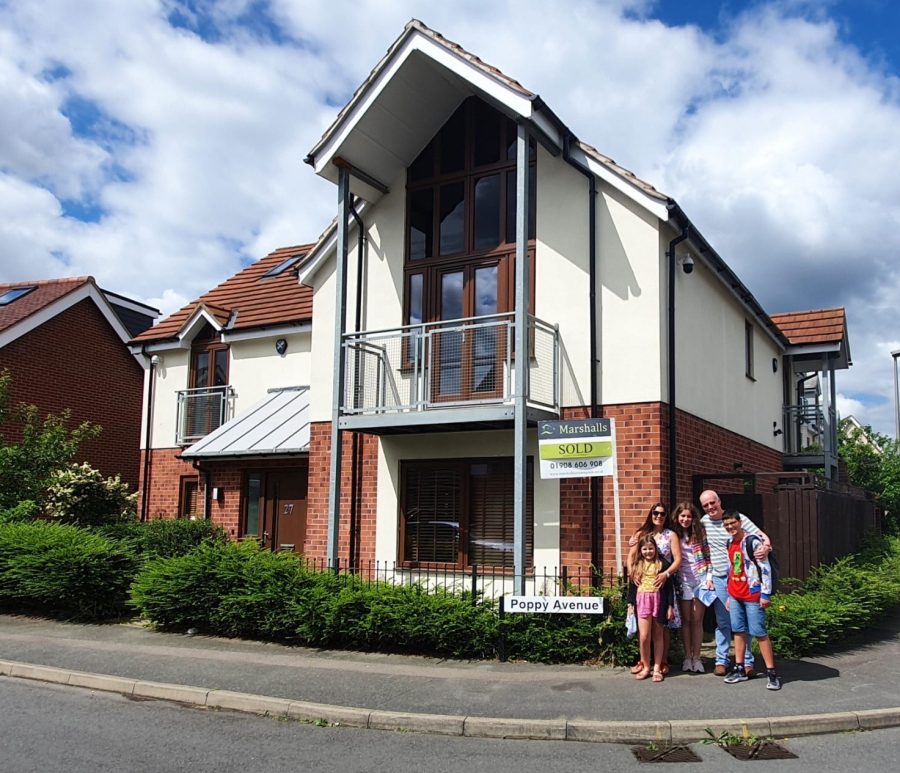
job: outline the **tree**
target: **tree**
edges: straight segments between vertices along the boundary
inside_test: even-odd
[[[12,376],[4,369],[0,374],[0,427],[21,424],[21,441],[12,444],[0,433],[0,511],[12,509],[29,500],[42,507],[52,474],[67,467],[74,459],[82,442],[99,434],[102,428],[86,421],[70,430],[71,412],[67,410],[57,414],[48,414],[41,423],[37,406],[29,405],[10,406],[9,390]]]
[[[869,425],[861,429],[845,419],[841,421],[839,428],[839,456],[845,462],[851,483],[877,496],[886,514],[886,527],[895,532],[900,522],[900,444],[885,435],[875,432]]]

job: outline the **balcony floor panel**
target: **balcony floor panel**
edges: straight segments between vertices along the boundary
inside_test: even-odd
[[[514,425],[514,407],[508,405],[459,408],[434,409],[404,413],[387,413],[367,415],[345,416],[339,419],[339,428],[346,430],[362,431],[378,435],[507,429],[512,429]],[[526,419],[530,425],[542,420],[555,420],[560,417],[557,413],[547,409],[528,407],[526,411]]]

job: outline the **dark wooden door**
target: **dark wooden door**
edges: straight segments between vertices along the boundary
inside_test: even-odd
[[[263,511],[261,541],[264,546],[272,550],[286,550],[302,553],[304,549],[307,521],[307,469],[295,469],[294,470],[272,471],[266,475],[265,505]]]

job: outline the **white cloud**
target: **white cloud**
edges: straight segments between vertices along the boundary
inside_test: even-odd
[[[244,256],[257,257],[280,245],[313,240],[334,214],[335,191],[301,162],[304,156],[411,17],[416,17],[538,92],[578,135],[673,196],[769,310],[847,305],[854,367],[838,376],[843,404],[884,432],[892,427],[890,356],[884,342],[900,337],[896,299],[900,290],[900,176],[900,80],[844,43],[824,9],[813,19],[800,18],[797,4],[754,5],[713,38],[695,27],[670,28],[652,18],[652,0],[573,0],[565,5],[539,0],[437,4],[416,0],[296,0],[193,2],[191,11],[174,0],[82,0],[0,4],[0,209],[0,279],[92,273],[102,285],[173,310],[235,272]],[[92,131],[81,135],[65,115],[74,100],[97,113]],[[65,215],[65,198],[99,208],[97,222],[83,223]],[[246,26],[247,11],[267,7],[270,19]],[[169,24],[171,12],[203,35]]]

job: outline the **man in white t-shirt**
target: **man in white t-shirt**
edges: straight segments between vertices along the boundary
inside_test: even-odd
[[[713,606],[716,618],[716,639],[715,675],[722,676],[728,673],[729,657],[732,635],[730,616],[726,606],[728,600],[727,581],[729,564],[728,545],[731,538],[725,530],[723,523],[724,512],[718,493],[712,490],[705,490],[700,497],[701,507],[705,513],[701,520],[705,530],[710,550],[716,596]],[[770,539],[748,518],[741,513],[741,526],[746,533],[759,536],[762,540],[755,553],[759,560],[765,560],[771,549]],[[751,649],[753,640],[749,640],[745,652],[745,673],[752,677],[754,661]]]

